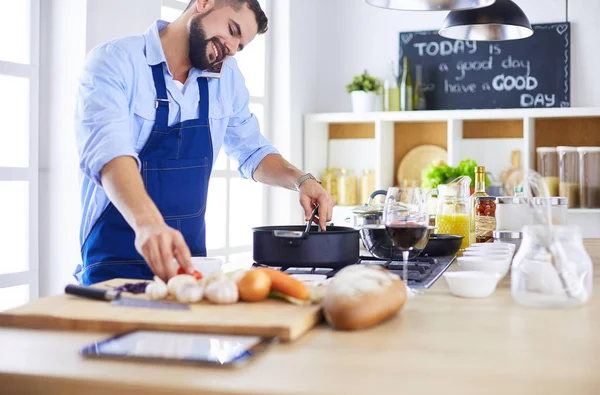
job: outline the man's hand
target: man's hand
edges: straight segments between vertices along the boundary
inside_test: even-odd
[[[191,253],[181,233],[177,230],[170,227],[164,222],[163,223],[140,226],[136,230],[135,246],[138,252],[143,256],[155,275],[166,281],[177,274],[179,266],[183,267],[186,272],[193,273],[193,267],[191,261]],[[172,259],[175,258],[179,265]]]
[[[332,217],[333,209],[335,202],[334,198],[317,182],[313,180],[307,180],[302,183],[299,190],[299,197],[300,203],[304,210],[306,221],[310,220],[314,208],[317,204],[319,205],[318,214],[318,219],[319,225],[324,232],[326,228],[327,221],[331,221]]]

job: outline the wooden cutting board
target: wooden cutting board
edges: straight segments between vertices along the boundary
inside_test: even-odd
[[[39,299],[21,307],[0,313],[0,326],[4,326],[37,329],[104,332],[124,332],[139,329],[243,335],[277,336],[284,342],[295,340],[316,325],[322,317],[319,305],[299,306],[277,300],[268,300],[257,303],[245,303],[241,302],[231,305],[215,305],[205,302],[190,305],[191,310],[171,310],[114,306],[107,302],[91,300],[70,295],[63,294],[55,296]],[[115,279],[95,286],[103,288],[119,286],[132,280]],[[134,297],[146,298],[143,294]],[[132,297],[131,293],[122,295]]]

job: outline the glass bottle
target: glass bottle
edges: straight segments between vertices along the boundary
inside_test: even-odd
[[[399,63],[396,61],[391,61],[390,66],[389,73],[384,82],[384,92],[383,105],[384,111],[400,111],[400,91],[398,83],[398,79],[399,75],[398,71]]]
[[[426,103],[424,94],[423,89],[423,78],[422,74],[423,70],[423,65],[416,65],[416,83],[414,91],[414,109],[422,111],[422,110],[426,110]]]
[[[476,226],[477,212],[475,208],[478,197],[486,197],[490,196],[486,193],[485,176],[486,172],[484,166],[477,166],[475,170],[475,189],[474,193],[470,197],[469,201],[470,215],[470,221],[469,244],[476,244],[476,237],[477,231]]]
[[[400,86],[400,111],[412,111],[414,108],[414,94],[412,76],[410,70],[409,59],[405,56],[403,59],[403,67]]]

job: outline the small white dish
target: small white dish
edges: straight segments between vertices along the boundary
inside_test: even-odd
[[[203,277],[207,277],[216,272],[219,272],[222,268],[224,264],[222,260],[218,258],[200,257],[191,257],[192,264],[195,269],[202,273]]]
[[[457,265],[461,271],[481,271],[498,275],[500,280],[506,276],[509,270],[511,261],[510,259],[500,259],[484,257],[457,257]]]
[[[466,298],[484,298],[490,296],[495,290],[499,279],[497,275],[481,271],[453,271],[451,272],[445,272],[443,275],[453,295]]]
[[[325,275],[313,274],[292,274],[291,276],[301,281],[307,285],[311,286],[315,286],[323,284],[327,281],[327,276]]]

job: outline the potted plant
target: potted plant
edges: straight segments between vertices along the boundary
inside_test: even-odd
[[[346,86],[347,92],[351,94],[352,106],[354,112],[369,112],[375,110],[376,97],[381,87],[381,82],[376,77],[370,76],[366,70],[365,70],[363,74],[355,76],[352,82]]]

